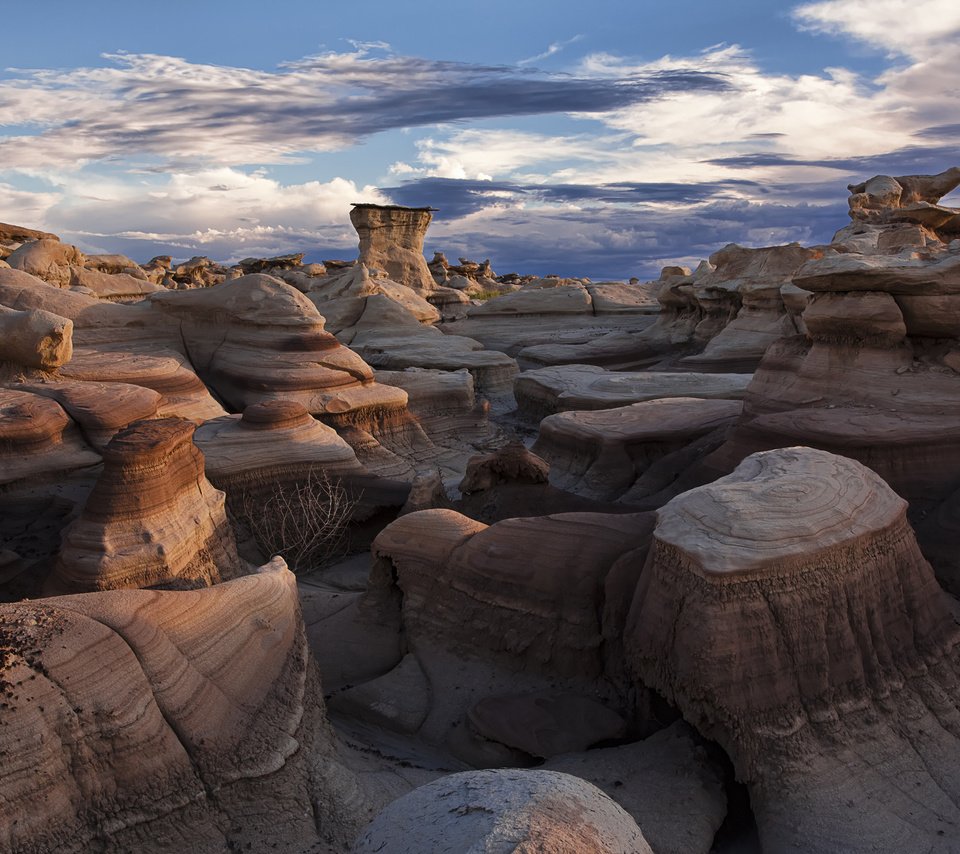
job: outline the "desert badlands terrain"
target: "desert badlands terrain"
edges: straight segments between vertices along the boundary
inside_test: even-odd
[[[490,263],[423,254],[432,210],[357,203],[350,214],[360,242],[358,259],[305,264],[301,254],[232,263],[86,254],[52,234],[0,223],[0,852],[524,852],[596,854],[744,852],[960,852],[960,212],[939,202],[960,184],[960,166],[937,175],[877,176],[849,188],[850,219],[825,246],[721,247],[697,268],[665,267],[657,281],[623,283],[496,273]]]

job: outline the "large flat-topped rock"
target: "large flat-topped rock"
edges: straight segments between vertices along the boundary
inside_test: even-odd
[[[682,397],[721,399],[741,399],[752,377],[747,374],[714,374],[647,372],[611,372],[593,365],[566,365],[538,369],[520,374],[513,385],[519,412],[526,417],[538,420],[547,415],[568,410],[589,410],[606,409],[659,398]]]
[[[881,850],[951,852],[960,816],[960,741],[955,723],[960,715],[960,630],[907,521],[904,502],[872,472],[856,462],[807,448],[788,448],[750,456],[730,477],[685,493],[662,509],[624,632],[626,657],[636,677],[665,695],[705,737],[716,740],[733,760],[738,778],[747,784],[763,850],[858,854]]]
[[[550,415],[541,421],[538,436],[532,450],[550,463],[550,482],[563,489],[598,500],[613,500],[623,494],[651,464],[699,437],[732,424],[742,411],[742,401],[703,399],[680,397],[658,399],[606,410],[570,411]]]
[[[278,400],[252,405],[241,415],[229,415],[206,422],[197,429],[193,440],[204,453],[206,472],[211,481],[225,488],[255,477],[276,481],[284,475],[297,477],[319,468],[334,474],[366,474],[352,448],[330,427],[313,418],[302,405],[295,402]]]
[[[900,295],[941,295],[960,294],[960,252],[950,252],[928,258],[905,257],[899,256],[843,254],[830,256],[805,263],[793,278],[794,285],[809,291],[880,291]]]
[[[684,555],[703,576],[736,576],[772,570],[786,574],[796,562],[815,564],[821,555],[827,555],[838,546],[878,536],[905,516],[906,504],[873,471],[847,458],[808,448],[787,448],[750,455],[733,473],[711,484],[683,493],[657,512],[656,538]]]

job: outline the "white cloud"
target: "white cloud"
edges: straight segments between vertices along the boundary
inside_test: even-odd
[[[517,64],[521,66],[530,65],[537,62],[555,55],[561,51],[566,47],[579,41],[583,38],[583,34],[577,34],[569,39],[551,43],[545,51],[536,55],[520,60]]]
[[[49,199],[42,218],[45,227],[85,245],[109,235],[183,243],[232,243],[238,247],[251,242],[281,244],[286,234],[328,233],[332,227],[350,234],[349,213],[351,202],[388,202],[387,198],[373,187],[358,187],[351,181],[338,177],[330,181],[285,185],[262,174],[248,173],[229,167],[178,173],[131,185],[126,179],[82,173],[66,179],[58,195]],[[97,198],[92,198],[84,191],[91,182],[97,184]]]
[[[485,130],[470,129],[456,131],[445,137],[433,136],[417,141],[418,166],[398,162],[390,168],[395,175],[484,180],[507,178],[528,181],[549,180],[554,175],[549,166],[568,161],[576,161],[580,167],[593,162],[602,163],[627,140],[623,134],[557,136],[517,130]]]
[[[56,192],[34,191],[19,189],[9,184],[0,182],[0,220],[28,227],[42,228],[46,222],[48,211],[61,200],[63,194]]]
[[[792,11],[792,17],[805,29],[835,35],[848,36],[895,54],[901,54],[924,59],[938,46],[953,40],[960,32],[960,5],[954,0],[824,0],[799,6]]]

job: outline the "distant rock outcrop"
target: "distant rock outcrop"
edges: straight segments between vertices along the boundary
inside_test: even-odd
[[[750,374],[717,374],[650,372],[613,372],[594,365],[563,365],[524,372],[517,377],[514,388],[519,413],[525,420],[537,422],[548,415],[571,410],[598,410],[624,406],[643,401],[673,397],[713,399],[741,399],[751,380]]]
[[[390,205],[354,204],[349,216],[360,238],[360,253],[359,262],[370,268],[377,268],[386,271],[388,279],[415,290],[429,292],[437,287],[424,256],[424,239],[432,217],[432,208],[414,208]]]

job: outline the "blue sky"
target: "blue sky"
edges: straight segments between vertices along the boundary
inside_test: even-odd
[[[91,4],[47,2],[41,27],[34,7],[5,9],[0,98],[0,220],[47,228],[91,251],[123,251],[142,261],[158,253],[226,259],[304,250],[310,259],[356,256],[356,239],[347,217],[351,201],[376,201],[439,207],[425,249],[492,261],[495,270],[609,277],[653,277],[663,263],[695,263],[729,241],[752,245],[826,241],[845,221],[845,184],[875,174],[937,171],[960,162],[960,95],[954,82],[960,53],[960,5],[953,0],[831,0],[810,3],[602,0],[591,2],[379,2],[165,2],[163,6],[110,1]]]

